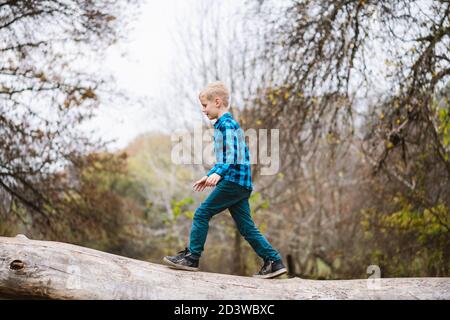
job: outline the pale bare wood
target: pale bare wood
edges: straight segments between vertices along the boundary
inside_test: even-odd
[[[264,280],[247,277],[201,272],[193,272],[173,270],[163,265],[136,260],[83,247],[59,242],[31,240],[22,235],[14,237],[0,237],[0,297],[5,298],[83,299],[301,299],[450,299],[450,278],[380,278],[378,284],[370,282],[366,279],[346,280],[306,280],[297,278]]]

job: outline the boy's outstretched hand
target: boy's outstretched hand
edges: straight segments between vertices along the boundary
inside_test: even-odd
[[[215,173],[214,173],[209,176],[204,176],[200,179],[194,183],[193,187],[194,191],[202,191],[207,187],[212,187],[216,185],[221,178],[221,176]]]
[[[206,181],[208,177],[209,176],[203,176],[203,177],[194,183],[193,187],[194,191],[200,191],[204,190]]]

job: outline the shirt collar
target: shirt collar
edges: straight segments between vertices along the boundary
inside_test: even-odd
[[[219,127],[220,123],[221,123],[227,118],[232,118],[232,116],[230,112],[228,111],[221,115],[214,124],[214,127],[217,128]]]

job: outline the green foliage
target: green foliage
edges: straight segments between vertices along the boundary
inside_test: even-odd
[[[387,214],[379,212],[372,208],[363,210],[361,224],[364,234],[364,239],[369,250],[368,258],[372,264],[377,264],[383,267],[384,272],[389,276],[425,276],[431,274],[438,276],[446,276],[450,275],[449,262],[449,255],[450,239],[449,235],[450,217],[449,209],[443,202],[428,208],[416,207],[398,193],[390,202],[396,209]]]
[[[173,200],[172,201],[172,210],[174,215],[174,219],[176,219],[183,213],[184,215],[192,220],[193,218],[194,213],[192,210],[188,210],[189,206],[189,205],[193,205],[194,201],[192,197],[187,197],[179,201]]]
[[[450,105],[448,97],[443,97],[441,103],[442,101],[442,105],[438,108],[438,115],[439,123],[438,128],[439,134],[443,135],[442,136],[443,145],[446,147],[450,147]]]
[[[253,192],[250,197],[249,200],[250,206],[253,210],[253,213],[255,213],[260,209],[264,210],[269,208],[270,204],[270,203],[269,199],[263,199],[261,193],[259,192]]]

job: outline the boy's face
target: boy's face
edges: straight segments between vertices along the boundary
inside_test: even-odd
[[[221,100],[219,97],[215,97],[212,101],[207,100],[205,96],[200,96],[199,100],[200,99],[202,111],[208,118],[209,120],[213,120],[218,118],[219,113],[221,105]]]

